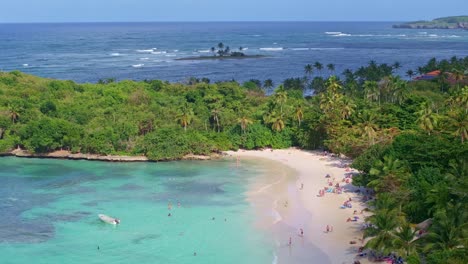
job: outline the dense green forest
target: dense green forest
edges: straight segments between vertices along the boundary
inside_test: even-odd
[[[170,83],[157,80],[116,82],[112,79],[102,80],[96,84],[78,84],[74,82],[40,78],[16,71],[0,74],[0,152],[7,152],[19,146],[33,153],[43,153],[61,149],[84,153],[132,155],[145,155],[153,160],[169,160],[182,158],[185,154],[208,154],[230,149],[284,148],[294,146],[309,149],[325,149],[355,158],[353,166],[363,172],[355,180],[355,184],[371,188],[377,192],[377,198],[374,202],[374,215],[368,219],[373,225],[365,231],[370,239],[366,246],[384,253],[397,252],[410,263],[467,263],[468,210],[467,206],[468,114],[468,58],[455,58],[439,61],[433,59],[416,70],[419,74],[440,69],[442,73],[432,81],[407,81],[393,74],[401,65],[378,64],[372,61],[355,71],[345,69],[341,79],[333,75],[335,66],[331,64],[326,65],[329,77],[320,61],[304,67],[304,77],[287,79],[270,94],[266,92],[275,86],[271,80],[253,80],[240,84],[234,81],[212,83],[207,79],[190,78],[186,83]],[[416,240],[414,224],[431,218],[432,226]],[[316,95],[304,97],[304,91],[313,87]],[[407,76],[414,77],[414,71],[407,70]]]

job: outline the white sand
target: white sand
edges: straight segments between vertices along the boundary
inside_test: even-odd
[[[277,210],[281,216],[281,222],[289,227],[290,236],[293,241],[292,249],[304,243],[298,235],[300,228],[304,228],[304,238],[310,242],[328,256],[327,262],[336,263],[353,263],[358,249],[361,245],[362,232],[360,228],[364,220],[364,215],[359,213],[367,205],[360,202],[360,195],[354,192],[357,188],[342,181],[347,172],[344,166],[351,161],[323,156],[316,152],[311,152],[290,148],[292,149],[278,150],[247,151],[241,150],[236,152],[230,151],[226,153],[235,160],[239,157],[241,166],[243,161],[250,157],[268,159],[293,168],[297,174],[297,180],[288,186],[278,175],[272,175],[270,183],[259,189],[253,190],[253,194],[273,189],[273,193],[277,195],[272,203],[277,205]],[[346,191],[341,194],[326,193],[324,197],[318,197],[318,191],[328,185],[325,175],[331,174],[330,180],[335,179],[333,186],[338,182]],[[353,210],[358,210],[359,221],[355,222],[347,222],[348,217],[353,217]],[[341,209],[340,206],[351,197],[352,208]],[[283,232],[284,238],[280,238],[281,241],[287,243],[289,236]],[[325,232],[327,225],[334,227],[332,232]],[[272,225],[278,222],[278,217],[272,220]],[[360,259],[361,263],[368,263],[365,259]],[[358,244],[349,244],[353,240]],[[305,187],[300,191],[301,184]],[[293,260],[289,263],[298,262]]]

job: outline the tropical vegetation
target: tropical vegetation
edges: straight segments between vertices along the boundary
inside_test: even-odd
[[[442,76],[431,81],[409,81],[393,74],[400,64],[379,64],[373,61],[355,70],[347,69],[338,77],[334,75],[334,64],[325,64],[330,77],[324,77],[323,63],[317,62],[304,66],[304,77],[291,78],[276,86],[271,79],[263,81],[252,79],[242,84],[232,81],[212,83],[207,79],[190,78],[186,83],[172,83],[156,80],[135,81],[107,79],[94,84],[40,78],[16,71],[0,73],[0,152],[8,152],[19,147],[34,153],[45,153],[58,150],[106,155],[144,155],[153,160],[174,160],[189,154],[208,154],[230,149],[284,148],[294,146],[307,149],[325,149],[354,158],[353,167],[362,172],[354,180],[355,185],[366,186],[377,193],[372,205],[373,214],[368,220],[372,225],[364,232],[368,238],[367,247],[382,253],[396,252],[410,263],[467,263],[468,183],[468,118],[468,58],[453,58],[446,60],[431,60],[416,70],[422,73],[439,69],[456,75],[455,82]],[[431,223],[422,234],[414,224],[425,221]],[[314,95],[304,97],[304,91],[314,90]],[[411,78],[415,71],[409,70],[405,73]]]

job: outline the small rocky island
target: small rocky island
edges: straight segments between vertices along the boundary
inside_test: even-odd
[[[397,28],[418,29],[463,29],[468,30],[468,16],[452,16],[448,17],[438,18],[431,21],[418,21],[405,23],[403,24],[393,25],[393,28]]]
[[[225,46],[224,43],[220,42],[219,44],[218,42],[217,48],[213,47],[210,50],[212,54],[211,56],[198,56],[179,58],[175,60],[214,60],[235,59],[261,58],[266,57],[265,55],[248,55],[243,52],[244,51],[244,47],[239,47],[238,50],[231,50],[229,46]]]

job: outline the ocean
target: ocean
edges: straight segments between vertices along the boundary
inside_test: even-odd
[[[448,59],[453,56],[463,57],[468,55],[468,31],[459,30],[393,29],[391,22],[219,22],[181,23],[80,23],[46,24],[0,24],[0,70],[6,71],[17,70],[44,77],[73,80],[79,82],[96,82],[100,79],[108,78],[141,80],[148,79],[158,79],[176,82],[186,81],[189,77],[208,78],[213,81],[232,80],[245,81],[251,79],[265,80],[270,78],[277,84],[286,78],[304,76],[304,65],[318,61],[325,65],[331,63],[336,65],[335,73],[339,73],[348,68],[354,70],[372,60],[381,63],[390,63],[399,62],[402,66],[397,73],[403,75],[409,69],[414,70],[431,58]],[[264,58],[237,60],[227,60],[181,61],[175,59],[210,54],[210,48],[216,46],[220,41],[233,50],[243,47],[245,53],[250,55],[259,54],[268,56]],[[329,76],[326,68],[315,75]]]
[[[43,263],[194,263],[274,263],[276,257],[276,245],[270,233],[255,227],[255,220],[258,215],[245,197],[254,176],[265,172],[263,167],[252,164],[236,168],[234,160],[223,160],[200,162],[183,161],[163,163],[117,163],[40,159],[24,159],[9,157],[0,159],[0,264]],[[119,218],[121,223],[118,227],[99,221],[98,214],[105,214]],[[169,202],[173,208],[168,209]]]

